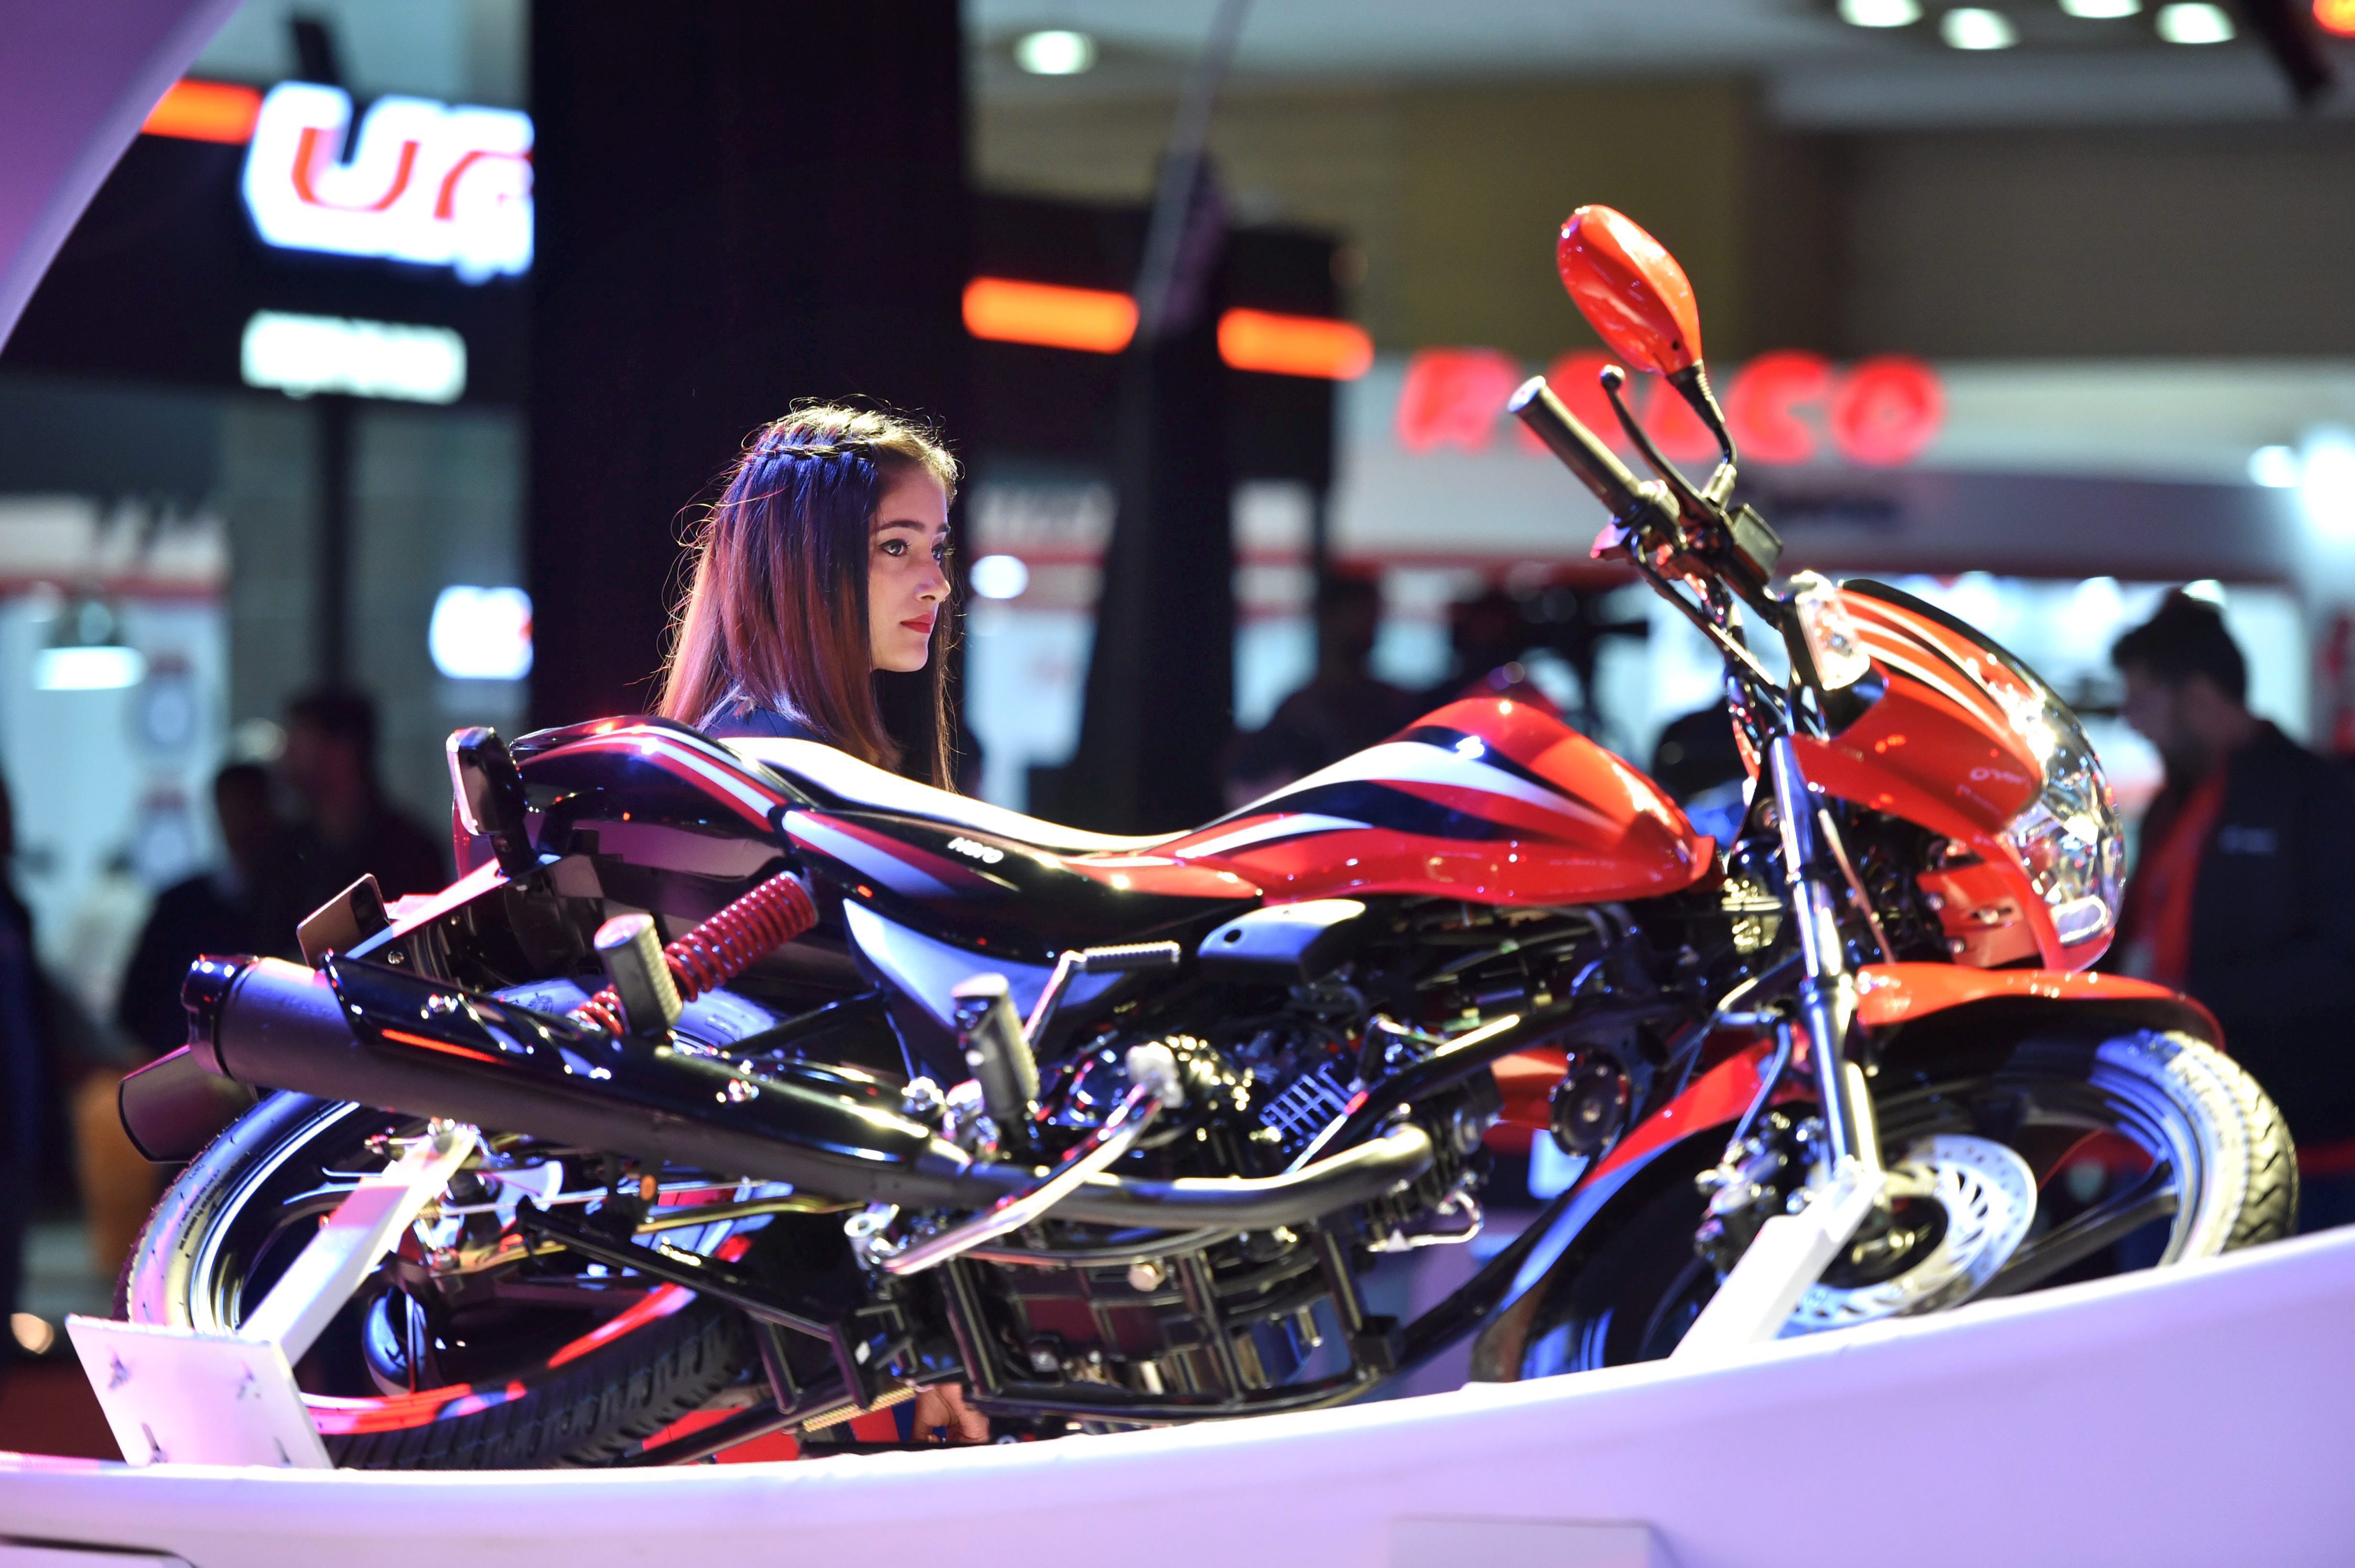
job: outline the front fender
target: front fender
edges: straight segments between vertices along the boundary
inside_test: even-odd
[[[2115,976],[2051,970],[1986,970],[1925,962],[1864,966],[1858,974],[1858,1021],[1877,1035],[1883,1050],[1902,1056],[1934,1049],[1950,1039],[2019,1039],[2050,1028],[2179,1030],[2222,1047],[2222,1034],[2211,1012],[2190,997],[2147,982]],[[1761,1039],[1718,1061],[1666,1106],[1634,1127],[1580,1181],[1479,1336],[1473,1355],[1474,1376],[1483,1381],[1514,1381],[1531,1308],[1565,1273],[1580,1268],[1594,1248],[1657,1184],[1644,1174],[1663,1154],[1698,1136],[1731,1126],[1755,1100],[1773,1043]],[[1807,1090],[1795,1083],[1776,1098],[1805,1098]],[[1676,1171],[1664,1168],[1658,1176],[1676,1179]]]
[[[1858,974],[1859,1021],[1872,1029],[1891,1029],[1959,1008],[1997,1006],[2003,1011],[2067,1008],[2073,1017],[2101,1018],[2134,1027],[2187,1032],[2221,1050],[2224,1038],[2213,1016],[2199,1001],[2153,983],[2114,975],[2061,970],[1984,969],[1934,963],[1902,963],[1864,966]]]

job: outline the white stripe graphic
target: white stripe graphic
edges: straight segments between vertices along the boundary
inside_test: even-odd
[[[1371,825],[1357,820],[1305,813],[1284,816],[1231,832],[1200,844],[1178,849],[1176,853],[1181,859],[1221,856],[1250,846],[1297,837],[1343,830],[1367,828]]]
[[[1556,790],[1541,787],[1456,751],[1416,741],[1387,741],[1353,754],[1296,782],[1245,809],[1280,808],[1280,800],[1325,784],[1356,782],[1380,783],[1404,781],[1442,784],[1507,796],[1604,828],[1614,826],[1609,816]]]

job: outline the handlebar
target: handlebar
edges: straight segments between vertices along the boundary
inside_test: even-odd
[[[1667,503],[1657,485],[1645,485],[1589,430],[1572,414],[1541,375],[1531,377],[1513,393],[1507,406],[1597,497],[1618,524],[1629,527],[1640,512],[1666,512]]]

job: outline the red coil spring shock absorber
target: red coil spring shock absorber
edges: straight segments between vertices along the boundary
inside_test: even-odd
[[[663,953],[682,1002],[689,1001],[736,976],[759,957],[811,929],[817,922],[817,912],[809,893],[791,873],[780,873],[749,891],[666,946]],[[601,990],[571,1012],[572,1019],[618,1035],[625,1031],[622,1005],[613,987]]]

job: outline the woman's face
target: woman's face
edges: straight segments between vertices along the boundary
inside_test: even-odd
[[[940,483],[924,470],[900,471],[886,481],[871,527],[868,591],[871,659],[875,669],[905,673],[920,670],[927,664],[932,630],[949,590],[945,563],[949,547],[946,496]]]

